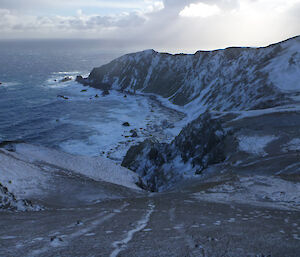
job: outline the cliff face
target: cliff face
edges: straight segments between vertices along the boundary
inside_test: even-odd
[[[228,48],[224,50],[208,51],[199,51],[192,55],[182,54],[175,55],[160,53],[150,50],[123,56],[101,67],[93,69],[88,78],[82,81],[91,86],[107,85],[111,88],[133,92],[153,93],[168,99],[172,103],[182,106],[184,111],[189,115],[190,122],[170,144],[165,144],[154,141],[147,140],[129,149],[123,161],[122,165],[136,172],[141,178],[141,186],[152,191],[161,191],[169,188],[187,176],[198,174],[212,164],[221,164],[228,165],[230,173],[234,169],[238,171],[246,169],[249,159],[254,158],[250,163],[254,163],[268,155],[273,156],[275,152],[280,157],[283,145],[279,144],[276,140],[286,141],[285,133],[290,133],[291,138],[300,136],[294,133],[295,120],[289,112],[293,109],[297,111],[300,105],[300,37],[296,37],[280,43],[261,48]],[[223,112],[219,117],[214,111],[229,111],[222,121]],[[262,165],[265,170],[274,170],[273,164]],[[278,118],[283,119],[291,120],[287,124],[278,123]],[[260,166],[250,168],[251,172],[259,172]],[[271,149],[266,148],[269,143],[276,146]],[[264,110],[276,106],[281,108]],[[225,131],[234,133],[230,137]],[[290,165],[295,161],[292,156]],[[214,113],[213,118],[207,113]],[[256,155],[263,152],[263,156]]]
[[[225,159],[224,147],[224,142],[226,134],[218,121],[211,119],[209,113],[205,113],[183,128],[179,135],[169,144],[165,144],[149,140],[143,142],[136,146],[131,147],[127,153],[123,161],[122,166],[126,167],[134,171],[141,177],[142,187],[151,191],[161,191],[173,186],[177,182],[181,180],[186,174],[199,174],[209,165],[221,162]]]
[[[95,86],[101,84],[109,85],[114,89],[118,89],[130,91],[138,91],[146,93],[154,93],[166,98],[178,105],[197,105],[212,110],[238,110],[261,109],[280,105],[291,101],[289,96],[293,96],[295,89],[300,90],[300,36],[289,40],[262,48],[228,48],[224,50],[208,51],[199,51],[194,54],[181,54],[173,55],[165,53],[159,53],[151,50],[125,55],[101,67],[93,69],[89,76],[88,81]]]

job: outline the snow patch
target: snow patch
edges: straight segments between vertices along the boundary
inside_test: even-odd
[[[266,176],[251,176],[247,177],[238,177],[238,181],[230,181],[203,191],[193,194],[196,199],[217,202],[226,202],[230,203],[233,202],[244,203],[261,206],[269,206],[274,208],[300,210],[300,183],[287,181],[279,178]]]
[[[242,151],[259,156],[267,156],[267,154],[264,150],[264,149],[268,144],[276,139],[277,139],[277,137],[268,135],[269,136],[249,136],[241,135],[238,137],[239,145],[239,149]]]
[[[300,151],[300,138],[295,138],[293,139],[289,142],[283,146],[282,150],[283,152],[296,151]]]

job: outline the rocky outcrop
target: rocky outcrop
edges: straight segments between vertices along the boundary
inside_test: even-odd
[[[16,197],[10,192],[9,192],[7,188],[0,183],[0,210],[20,211],[36,211],[41,210],[41,207],[37,206],[35,206],[30,202],[32,201],[16,199]]]
[[[200,173],[209,165],[221,162],[225,159],[224,146],[225,134],[219,122],[212,119],[209,113],[205,113],[182,129],[179,135],[169,144],[160,143],[149,139],[135,146],[132,146],[127,153],[121,165],[136,172],[142,178],[141,185],[146,189],[152,191],[161,191],[166,189],[183,178],[182,177]]]
[[[63,83],[64,82],[72,81],[71,80],[73,79],[70,77],[65,77],[59,81]]]
[[[88,78],[84,78],[81,76],[77,76],[75,80],[77,82],[85,86],[88,86],[105,91],[107,91],[111,89],[111,85],[107,83],[103,83],[103,82],[96,80],[98,81],[91,80]]]
[[[282,92],[282,88],[292,88],[298,83],[296,78],[300,67],[300,36],[287,41],[261,48],[243,48],[233,47],[222,50],[208,51],[199,51],[194,54],[173,54],[161,53],[151,50],[125,55],[103,66],[93,69],[88,78],[79,80],[94,87],[104,84],[115,89],[133,92],[138,91],[148,93],[154,93],[169,99],[173,103],[179,105],[186,105],[192,102],[196,105],[212,110],[240,110],[259,109],[273,107],[290,101],[290,92]],[[275,79],[279,70],[282,78],[286,75],[294,79],[287,81],[283,79]]]

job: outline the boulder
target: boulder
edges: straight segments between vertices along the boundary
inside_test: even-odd
[[[129,122],[125,122],[121,125],[128,127],[130,126]]]
[[[70,99],[69,98],[65,96],[61,95],[57,95],[58,98],[62,98],[66,100]]]
[[[65,82],[70,81],[73,79],[70,77],[66,77],[62,79],[61,78],[60,82]]]
[[[131,137],[138,137],[138,135],[136,131],[137,130],[131,130],[130,133],[131,133]]]
[[[103,90],[102,92],[102,96],[105,96],[110,94],[109,91],[110,90]]]

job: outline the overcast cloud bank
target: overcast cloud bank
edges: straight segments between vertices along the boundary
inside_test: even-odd
[[[0,7],[0,31],[2,39],[23,38],[96,38],[114,41],[123,41],[141,48],[154,48],[161,51],[182,52],[193,52],[199,49],[208,49],[223,48],[229,46],[258,46],[270,44],[300,34],[300,0],[216,0],[158,0],[100,1],[94,0],[86,1],[80,0],[70,1],[46,0],[42,1],[32,0],[25,1],[19,0],[12,1],[2,0]]]

